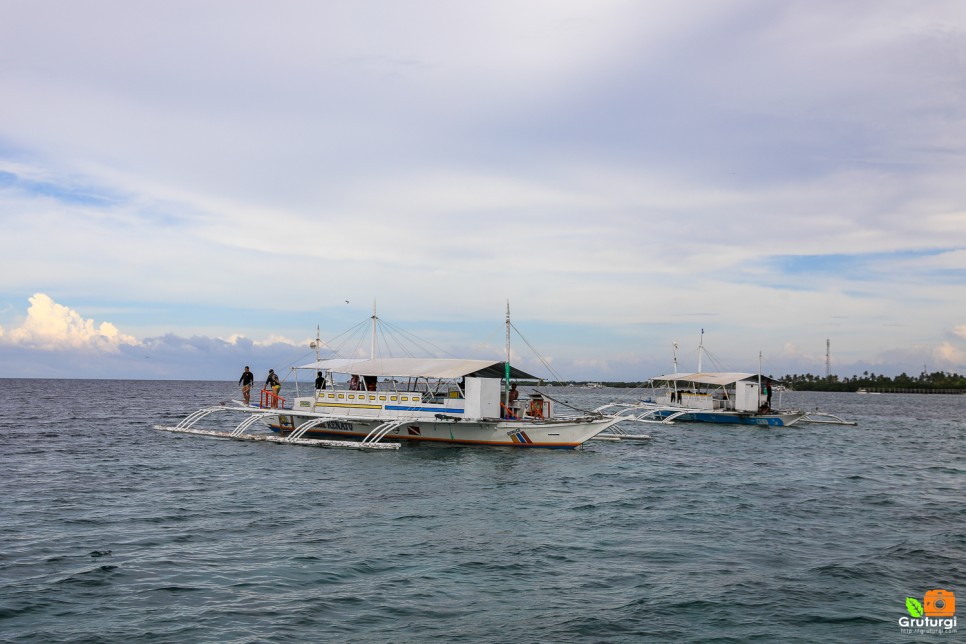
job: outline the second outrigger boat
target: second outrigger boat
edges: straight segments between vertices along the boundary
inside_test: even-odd
[[[650,397],[632,404],[617,403],[600,407],[596,411],[615,413],[630,420],[669,424],[675,421],[784,427],[801,422],[852,425],[857,424],[824,412],[783,409],[772,406],[773,393],[784,391],[774,380],[759,373],[727,372],[702,372],[703,330],[698,349],[698,372],[678,374],[676,353],[674,359],[675,373],[653,377],[648,381],[651,389]]]
[[[314,388],[310,395],[297,395],[291,403],[268,390],[263,390],[257,408],[237,402],[200,409],[174,426],[157,426],[168,431],[326,447],[346,447],[360,449],[398,448],[400,444],[383,439],[509,447],[574,449],[625,419],[613,414],[559,410],[555,401],[534,391],[527,398],[515,399],[512,380],[536,378],[510,365],[508,361],[426,358],[376,358],[374,341],[370,359],[323,358],[292,369],[323,373],[325,387]],[[228,431],[195,428],[197,423],[216,414],[237,414],[244,418]],[[507,306],[507,357],[509,353],[510,318]],[[373,312],[373,339],[377,319]]]
[[[777,426],[790,426],[806,417],[806,412],[795,410],[775,410],[771,405],[773,381],[757,374],[730,372],[698,372],[656,376],[649,381],[653,392],[651,397],[634,405],[636,419],[666,422],[680,421]]]

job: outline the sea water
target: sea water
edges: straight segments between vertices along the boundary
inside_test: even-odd
[[[936,588],[958,593],[966,606],[965,396],[784,393],[784,406],[819,408],[859,421],[857,426],[813,425],[773,428],[692,424],[630,426],[653,437],[647,442],[592,442],[575,451],[411,445],[392,451],[364,452],[221,440],[156,431],[154,424],[172,424],[194,409],[238,396],[231,383],[0,379],[0,641],[20,642],[482,642],[780,641],[784,642],[935,641],[934,637],[899,633],[906,599]],[[581,408],[642,397],[641,390],[553,388],[550,394]]]

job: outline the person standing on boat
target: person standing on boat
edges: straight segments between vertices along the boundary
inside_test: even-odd
[[[242,374],[239,380],[239,385],[241,386],[245,405],[249,407],[250,401],[250,391],[254,381],[254,375],[250,370],[249,366],[245,366]]]
[[[279,379],[277,375],[272,368],[271,370],[270,368],[268,376],[266,380],[265,387],[272,390],[276,397],[277,397],[281,387]]]
[[[315,386],[316,390],[322,390],[326,389],[326,380],[323,372],[318,370],[317,377],[315,381]]]
[[[517,389],[517,384],[513,383],[509,392],[508,397],[508,411],[514,418],[516,415],[515,406],[517,401],[519,397],[519,392]]]

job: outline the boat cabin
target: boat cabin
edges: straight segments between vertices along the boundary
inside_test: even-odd
[[[756,413],[770,406],[769,388],[773,385],[771,379],[748,373],[722,373],[701,372],[661,376],[651,379],[656,393],[656,402],[671,407],[680,407],[711,411],[731,411]]]
[[[481,360],[387,358],[368,360],[350,360],[342,359],[322,360],[295,368],[299,370],[322,371],[325,375],[327,388],[314,390],[311,395],[298,394],[292,405],[293,411],[377,418],[383,416],[448,419],[543,419],[553,417],[553,403],[538,393],[532,393],[509,404],[505,385],[506,363]],[[510,379],[536,379],[532,375],[510,366]],[[336,374],[349,377],[346,381],[336,378]]]

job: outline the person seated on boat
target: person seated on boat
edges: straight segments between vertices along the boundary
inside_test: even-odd
[[[360,380],[358,375],[352,375],[349,384],[349,390],[356,391],[360,389]]]
[[[544,416],[543,412],[544,408],[544,401],[541,395],[537,394],[533,394],[529,403],[528,416],[535,418],[543,418]]]
[[[326,379],[324,374],[321,370],[317,372],[317,377],[315,381],[315,386],[316,390],[322,390],[326,389]]]
[[[363,376],[363,381],[365,385],[365,391],[377,391],[377,376]]]
[[[242,374],[239,380],[239,385],[241,385],[245,406],[250,405],[250,391],[254,381],[254,375],[250,370],[249,366],[245,366]]]

